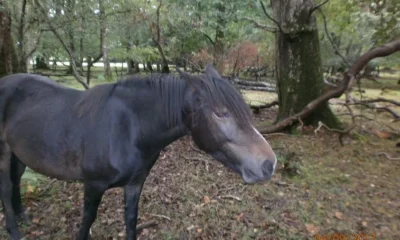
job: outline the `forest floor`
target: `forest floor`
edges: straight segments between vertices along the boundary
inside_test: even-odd
[[[399,137],[389,132],[387,125],[395,129],[400,129],[400,122],[392,123],[387,113],[363,112],[380,118],[383,123],[365,121],[352,133],[343,137],[343,147],[339,141],[338,135],[323,129],[315,133],[314,129],[306,127],[300,132],[291,135],[283,134],[268,134],[267,139],[278,156],[277,172],[271,180],[262,184],[246,185],[239,176],[205,154],[198,151],[188,137],[178,140],[166,148],[153,168],[142,193],[139,211],[139,224],[155,220],[157,225],[141,230],[138,239],[263,239],[312,239],[319,234],[344,234],[348,237],[355,234],[369,235],[368,239],[400,239],[400,160],[389,159],[385,154],[394,158],[400,158]],[[23,177],[22,189],[24,202],[32,221],[30,225],[22,224],[21,228],[28,239],[73,239],[81,221],[83,194],[81,183],[59,181],[47,178],[28,170]],[[98,216],[92,228],[92,239],[124,239],[125,235],[124,219],[123,193],[121,189],[112,189],[106,192],[98,211]],[[276,114],[276,108],[271,108],[255,116],[256,123],[272,122]],[[246,92],[245,95],[255,101],[259,99],[267,102],[276,96],[265,93]],[[8,239],[5,229],[4,215],[0,214],[0,239]],[[389,98],[400,99],[400,91],[394,90],[385,93]],[[344,110],[334,106],[335,112],[340,113]],[[349,119],[341,116],[342,121],[346,123]],[[353,237],[333,239],[358,239]],[[380,89],[372,89],[373,94]]]

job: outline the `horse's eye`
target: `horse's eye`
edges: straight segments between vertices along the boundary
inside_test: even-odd
[[[215,113],[217,117],[221,118],[225,117],[229,117],[229,112],[228,111],[224,111],[222,112],[217,112]]]

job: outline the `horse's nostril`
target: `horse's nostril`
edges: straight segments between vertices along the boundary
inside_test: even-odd
[[[269,160],[265,160],[263,164],[262,165],[262,171],[266,174],[272,174],[272,173],[274,170],[274,165],[273,161]]]

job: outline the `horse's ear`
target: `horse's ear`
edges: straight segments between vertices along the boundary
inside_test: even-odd
[[[176,70],[182,78],[186,80],[186,81],[190,81],[192,77],[191,76],[190,74],[184,71],[183,71],[176,66]]]
[[[205,71],[208,78],[218,78],[220,79],[221,77],[217,70],[211,65],[213,64],[207,64]]]

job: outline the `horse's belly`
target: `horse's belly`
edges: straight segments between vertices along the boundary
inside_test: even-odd
[[[82,173],[82,169],[80,165],[80,161],[77,160],[76,163],[71,162],[66,159],[59,158],[55,157],[50,159],[47,157],[41,157],[39,158],[33,155],[28,156],[23,153],[13,152],[18,157],[20,161],[33,170],[43,175],[55,178],[62,180],[83,180]]]
[[[20,161],[33,170],[44,175],[62,180],[78,180],[83,179],[82,174],[82,154],[78,151],[72,150],[63,146],[63,144],[51,144],[51,140],[46,141],[38,136],[37,135],[35,140],[29,137],[13,139],[8,138],[7,142],[9,145],[12,151]]]
[[[63,180],[78,180],[82,179],[82,161],[83,155],[80,149],[80,136],[78,133],[78,126],[62,126],[62,120],[57,120],[55,116],[38,111],[28,111],[12,117],[9,117],[5,125],[5,140],[11,148],[11,150],[19,159],[23,163],[30,168],[41,174]]]

